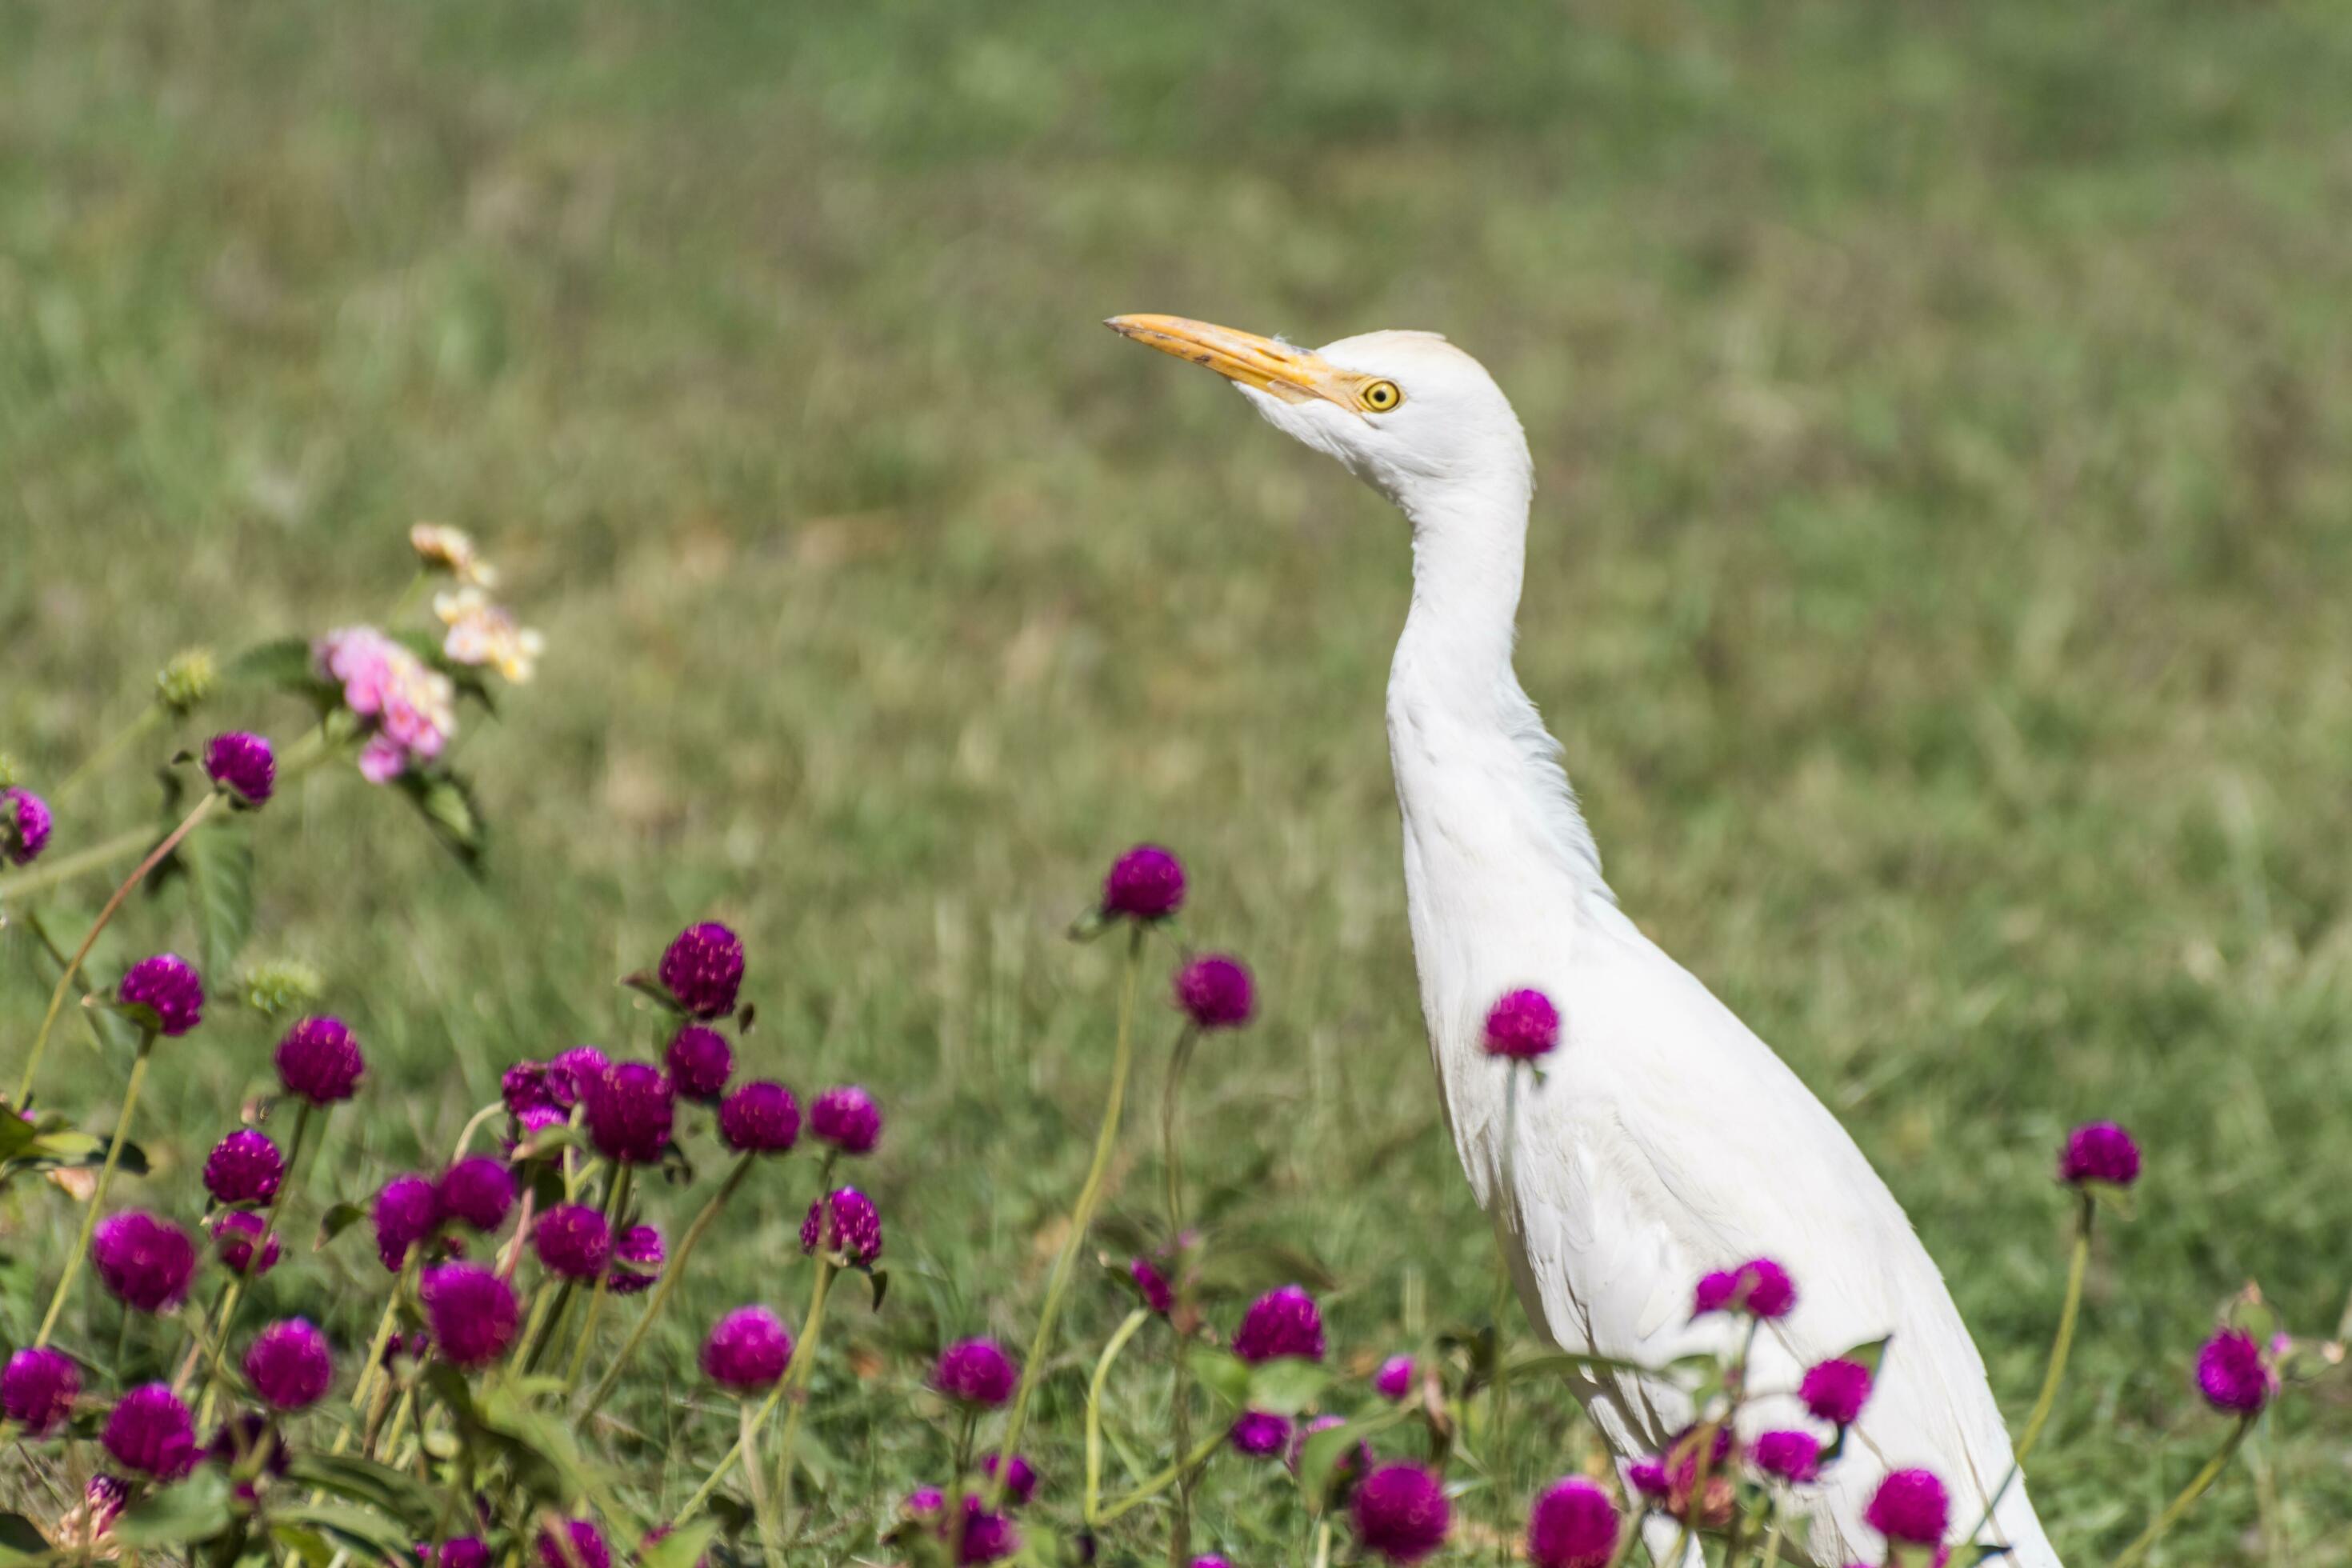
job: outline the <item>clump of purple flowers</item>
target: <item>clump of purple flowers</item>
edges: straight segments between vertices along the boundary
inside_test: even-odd
[[[206,777],[246,807],[257,807],[268,801],[275,788],[276,766],[273,750],[266,738],[248,732],[234,731],[214,736],[205,749],[203,765]]]
[[[1786,1315],[1795,1304],[1794,1283],[1780,1265],[1769,1258],[1756,1258],[1731,1269],[1712,1272],[1702,1278],[1694,1292],[1695,1315],[1721,1311],[1746,1313],[1760,1319],[1776,1320]]]
[[[1114,862],[1104,881],[1100,908],[1102,916],[1149,922],[1167,919],[1181,906],[1185,891],[1185,874],[1174,854],[1156,845],[1143,844],[1129,849]]]
[[[1237,1027],[1248,1022],[1255,1013],[1255,989],[1250,971],[1236,959],[1220,953],[1192,959],[1178,971],[1174,983],[1175,1003],[1195,1026],[1204,1031]]]
[[[175,954],[165,952],[138,961],[124,975],[117,989],[117,1000],[125,1006],[145,1008],[154,1016],[156,1031],[169,1038],[185,1035],[199,1024],[205,997],[202,982],[195,969]]]
[[[0,790],[0,859],[16,866],[25,866],[37,858],[52,836],[53,819],[49,807],[38,795],[13,786]]]
[[[2070,1132],[2061,1157],[2059,1173],[2061,1181],[2077,1187],[2092,1182],[2119,1187],[2130,1186],[2139,1175],[2142,1157],[2137,1144],[2121,1126],[2109,1121],[2080,1126]]]
[[[1320,1362],[1326,1351],[1324,1328],[1317,1303],[1304,1289],[1293,1284],[1267,1292],[1251,1304],[1234,1335],[1231,1349],[1242,1361],[1255,1364],[1287,1355]]]
[[[862,1086],[847,1085],[826,1089],[816,1097],[810,1108],[810,1128],[815,1137],[845,1154],[860,1156],[870,1153],[877,1144],[882,1126],[881,1113],[872,1096]]]
[[[217,1204],[238,1206],[268,1204],[278,1192],[285,1172],[285,1160],[274,1142],[257,1130],[247,1128],[231,1132],[211,1150],[203,1170],[204,1184]]]
[[[933,1389],[957,1403],[975,1409],[1000,1407],[1010,1399],[1020,1373],[1011,1356],[992,1340],[973,1337],[950,1344],[940,1353],[931,1380]]]
[[[2241,1330],[2224,1327],[2209,1339],[2200,1349],[2196,1363],[2195,1380],[2200,1394],[2215,1410],[2248,1417],[2262,1411],[2277,1386],[2276,1377],[2253,1336]]]
[[[718,922],[701,922],[683,930],[667,946],[659,963],[659,979],[679,1006],[690,1016],[701,1019],[720,1017],[734,1012],[745,968],[744,944],[730,928]]]
[[[352,1099],[364,1072],[364,1057],[352,1032],[340,1018],[316,1016],[299,1020],[279,1041],[273,1059],[286,1092],[319,1107]]]
[[[869,1198],[856,1188],[842,1186],[811,1205],[800,1233],[803,1253],[814,1254],[823,1242],[825,1251],[840,1254],[851,1267],[868,1267],[879,1258],[883,1247],[878,1211]]]
[[[95,1227],[89,1255],[106,1290],[128,1306],[149,1314],[175,1309],[185,1298],[197,1262],[194,1239],[178,1226],[145,1211],[130,1210],[108,1217]]]
[[[1561,1020],[1556,1007],[1543,991],[1521,988],[1507,994],[1494,1004],[1484,1023],[1484,1045],[1488,1055],[1520,1060],[1534,1060],[1550,1053],[1558,1045]]]

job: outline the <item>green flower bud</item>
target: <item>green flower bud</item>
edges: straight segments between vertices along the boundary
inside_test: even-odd
[[[236,983],[240,995],[247,1006],[269,1018],[311,1010],[323,998],[324,978],[315,967],[293,958],[249,962],[238,973]]]
[[[194,647],[175,655],[157,675],[158,701],[175,714],[184,717],[206,702],[217,689],[219,678],[215,661],[210,648]]]

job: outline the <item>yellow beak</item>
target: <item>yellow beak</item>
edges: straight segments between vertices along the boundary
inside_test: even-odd
[[[1356,390],[1368,377],[1337,369],[1313,353],[1247,332],[1174,316],[1132,313],[1110,318],[1104,324],[1132,341],[1206,367],[1236,383],[1294,403],[1320,397],[1354,411],[1358,407]]]

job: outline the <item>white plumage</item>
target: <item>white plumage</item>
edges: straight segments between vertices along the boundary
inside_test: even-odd
[[[2010,1444],[1979,1357],[1937,1268],[1887,1188],[1836,1120],[1764,1043],[1620,912],[1540,714],[1517,683],[1511,659],[1533,474],[1526,441],[1509,404],[1479,363],[1431,333],[1376,332],[1308,351],[1171,317],[1118,317],[1115,330],[1233,378],[1269,423],[1337,459],[1402,508],[1412,528],[1413,594],[1388,687],[1388,728],[1402,822],[1410,925],[1429,1038],[1450,1130],[1479,1204],[1499,1220],[1521,1300],[1537,1326],[1562,1348],[1654,1363],[1724,1342],[1727,1319],[1691,1320],[1691,1289],[1702,1273],[1764,1254],[1787,1266],[1801,1291],[1797,1309],[1759,1340],[1750,1386],[1792,1392],[1805,1365],[1891,1334],[1881,1378],[1843,1460],[1807,1497],[1812,1563],[1875,1560],[1882,1543],[1860,1521],[1870,1492],[1889,1468],[1927,1466],[1951,1489],[1955,1535],[1973,1527],[2010,1468]],[[1565,1027],[1542,1086],[1521,1099],[1510,1191],[1503,1191],[1504,1070],[1481,1049],[1484,1013],[1506,990],[1540,987],[1560,1007]],[[1676,1390],[1652,1380],[1588,1380],[1579,1391],[1621,1459],[1654,1453],[1693,1414]],[[1982,1539],[2009,1545],[2018,1568],[2059,1568],[2020,1482],[2011,1484]],[[1790,1392],[1750,1402],[1744,1432],[1810,1423]]]

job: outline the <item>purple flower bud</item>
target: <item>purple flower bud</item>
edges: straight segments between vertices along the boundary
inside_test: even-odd
[[[256,733],[234,731],[214,736],[205,748],[203,765],[207,777],[247,806],[257,807],[267,802],[273,793],[276,774],[275,758],[268,740]]]
[[[1248,1458],[1265,1458],[1281,1454],[1288,1446],[1292,1431],[1292,1422],[1280,1415],[1263,1412],[1244,1411],[1231,1424],[1228,1438],[1235,1451]]]
[[[1665,1466],[1662,1458],[1654,1457],[1633,1462],[1626,1468],[1626,1481],[1630,1488],[1646,1499],[1663,1500],[1668,1497],[1671,1488]]]
[[[1139,1255],[1131,1260],[1129,1270],[1131,1279],[1148,1308],[1156,1314],[1166,1316],[1172,1310],[1173,1296],[1170,1284],[1154,1264]]]
[[[373,1225],[380,1259],[387,1271],[398,1274],[411,1248],[425,1240],[440,1224],[443,1213],[437,1184],[417,1174],[403,1174],[387,1183],[378,1193],[373,1206]]]
[[[564,1522],[562,1538],[547,1530],[541,1531],[536,1539],[537,1554],[543,1568],[610,1568],[611,1553],[604,1538],[593,1522],[585,1519],[574,1519]]]
[[[584,1118],[592,1142],[604,1156],[623,1163],[656,1163],[670,1142],[674,1117],[673,1089],[667,1076],[647,1064],[627,1063],[615,1066],[583,1086]]]
[[[688,927],[673,939],[659,963],[659,979],[680,1006],[692,1016],[705,1020],[733,1013],[746,965],[742,942],[730,928],[716,922],[704,922]]]
[[[1822,1443],[1810,1433],[1800,1430],[1774,1430],[1759,1435],[1751,1447],[1751,1457],[1759,1470],[1765,1474],[1795,1485],[1818,1479]]]
[[[38,858],[52,834],[53,817],[43,798],[18,787],[0,788],[0,860],[21,867]]]
[[[657,1228],[648,1223],[626,1226],[614,1241],[612,1262],[607,1271],[607,1289],[614,1294],[633,1295],[650,1288],[659,1277],[667,1255],[663,1238]]]
[[[159,1033],[170,1038],[185,1035],[200,1022],[205,994],[196,970],[174,954],[162,953],[137,962],[125,974],[118,986],[117,998],[124,1005],[147,1007],[156,1016]]]
[[[713,1327],[700,1352],[700,1366],[707,1376],[732,1392],[744,1393],[769,1388],[783,1374],[793,1353],[792,1337],[781,1319],[764,1306],[745,1306],[727,1314]]]
[[[272,1140],[256,1129],[240,1129],[228,1134],[210,1152],[203,1170],[203,1183],[216,1203],[233,1206],[268,1204],[278,1191],[286,1170],[283,1156]]]
[[[512,1343],[519,1323],[519,1303],[510,1284],[492,1270],[478,1265],[456,1264],[427,1270],[423,1279],[422,1294],[434,1345],[444,1358],[462,1368],[478,1368],[496,1360]]]
[[[989,1563],[1009,1558],[1019,1550],[1020,1538],[1016,1528],[1005,1515],[987,1510],[981,1497],[968,1494],[963,1500],[964,1524],[959,1563],[967,1565]]]
[[[324,1335],[309,1321],[298,1318],[273,1322],[257,1334],[244,1361],[244,1370],[256,1393],[267,1404],[280,1411],[299,1410],[314,1403],[325,1394],[332,1379],[332,1357]]]
[[[845,1185],[812,1205],[800,1233],[803,1254],[814,1254],[823,1239],[826,1250],[842,1255],[851,1267],[869,1267],[882,1253],[882,1237],[878,1213],[871,1200],[857,1189]],[[824,1226],[826,1210],[830,1210],[830,1226]]]
[[[715,1100],[723,1092],[733,1066],[733,1053],[726,1038],[716,1031],[697,1024],[681,1027],[667,1047],[666,1065],[677,1092],[690,1099],[704,1101]]]
[[[1255,1364],[1287,1355],[1320,1362],[1325,1353],[1325,1335],[1318,1308],[1310,1295],[1300,1287],[1290,1284],[1265,1294],[1248,1308],[1232,1340],[1232,1352],[1245,1363]]]
[[[2263,1409],[2276,1388],[2276,1378],[2253,1337],[2240,1330],[2225,1328],[2216,1332],[2200,1350],[2196,1365],[2196,1383],[2201,1394],[2216,1411],[2250,1416]]]
[[[2126,1188],[2136,1182],[2141,1168],[2141,1154],[2137,1144],[2122,1127],[2109,1121],[2079,1126],[2070,1133],[2062,1155],[2058,1175],[2063,1183],[2079,1186],[2091,1182]]]
[[[1375,1391],[1391,1401],[1403,1400],[1412,1392],[1415,1379],[1415,1363],[1409,1355],[1395,1355],[1383,1362],[1372,1379]]]
[[[951,1343],[940,1353],[930,1383],[936,1391],[959,1403],[975,1408],[995,1408],[1003,1405],[1011,1398],[1020,1373],[1011,1356],[993,1342],[983,1338],[971,1338]]]
[[[532,1229],[532,1244],[544,1268],[560,1279],[591,1281],[605,1268],[611,1254],[611,1237],[606,1220],[597,1209],[582,1204],[565,1204],[553,1206],[541,1215]]]
[[[1174,854],[1158,846],[1145,844],[1135,847],[1118,858],[1107,875],[1102,892],[1101,913],[1107,917],[1154,921],[1167,918],[1180,909],[1185,894],[1185,875]]]
[[[783,1153],[795,1145],[802,1119],[797,1102],[788,1088],[771,1080],[752,1080],[738,1086],[721,1103],[718,1124],[723,1141],[732,1149],[746,1153]]]
[[[1193,959],[1181,968],[1174,980],[1175,1003],[1197,1028],[1211,1030],[1236,1027],[1250,1021],[1255,1010],[1254,984],[1250,973],[1239,961],[1224,954],[1213,954]]]
[[[1948,1499],[1945,1487],[1932,1472],[1919,1468],[1894,1470],[1883,1479],[1864,1510],[1864,1522],[1892,1542],[1918,1546],[1934,1546],[1941,1542],[1948,1523]]]
[[[421,1568],[490,1568],[492,1558],[487,1543],[480,1537],[466,1536],[452,1539],[432,1547],[419,1549],[424,1563]]]
[[[1391,1562],[1411,1563],[1429,1556],[1442,1545],[1450,1528],[1450,1509],[1437,1478],[1417,1465],[1391,1464],[1377,1469],[1358,1487],[1352,1504],[1352,1518],[1362,1546]]]
[[[241,1277],[257,1277],[268,1272],[278,1261],[281,1250],[279,1239],[274,1231],[270,1232],[257,1268],[255,1260],[255,1247],[269,1226],[262,1215],[250,1211],[236,1210],[223,1213],[214,1220],[212,1234],[215,1254],[231,1272]]]
[[[1005,1498],[1013,1506],[1025,1506],[1032,1500],[1037,1485],[1038,1475],[1026,1457],[1017,1454],[1012,1458],[1004,1486]],[[997,1454],[992,1453],[983,1458],[982,1468],[983,1474],[992,1483],[996,1479],[999,1468]]]
[[[288,1032],[276,1048],[275,1062],[282,1085],[288,1092],[319,1107],[352,1099],[364,1072],[364,1058],[354,1035],[342,1021],[331,1016],[301,1018]]]
[[[811,1130],[818,1139],[848,1155],[870,1154],[877,1143],[883,1123],[878,1107],[864,1087],[852,1085],[832,1088],[818,1095],[811,1106]]]
[[[1811,1414],[1837,1426],[1850,1426],[1854,1422],[1872,1391],[1874,1379],[1871,1369],[1861,1362],[1834,1358],[1815,1364],[1805,1373],[1800,1385],[1800,1396]]]
[[[476,1156],[457,1161],[442,1174],[437,1191],[442,1210],[479,1232],[494,1232],[501,1226],[516,1201],[516,1190],[510,1171],[501,1161],[487,1156]]]
[[[129,1210],[110,1216],[97,1225],[90,1245],[90,1258],[105,1289],[130,1307],[152,1314],[175,1309],[184,1299],[195,1268],[196,1252],[194,1239],[179,1226],[145,1211]]]
[[[193,1468],[197,1457],[193,1417],[185,1405],[162,1383],[152,1383],[133,1388],[122,1395],[110,1413],[101,1434],[101,1444],[119,1465],[161,1480],[175,1480]]]
[[[1757,1258],[1738,1266],[1736,1269],[1712,1272],[1702,1279],[1693,1295],[1695,1316],[1718,1311],[1744,1312],[1764,1320],[1778,1320],[1792,1309],[1795,1299],[1794,1285],[1784,1269],[1770,1258]]]
[[[1622,1528],[1616,1505],[1605,1490],[1586,1479],[1573,1478],[1559,1480],[1539,1496],[1531,1511],[1527,1541],[1530,1568],[1603,1568],[1612,1558]]]
[[[12,1354],[0,1376],[0,1414],[25,1427],[30,1436],[42,1437],[68,1416],[82,1385],[79,1369],[71,1359],[54,1348],[24,1348]]]
[[[1492,1006],[1485,1021],[1485,1047],[1489,1055],[1524,1060],[1537,1059],[1554,1051],[1559,1042],[1560,1017],[1554,1005],[1543,992],[1533,989],[1519,989],[1507,993]]]

